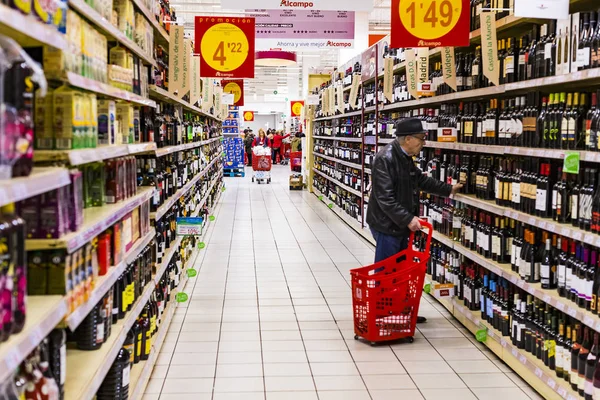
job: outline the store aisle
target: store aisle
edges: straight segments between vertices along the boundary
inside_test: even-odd
[[[450,317],[448,311],[424,294],[420,313],[430,320],[419,327],[415,342],[374,348],[353,339],[349,270],[372,261],[373,249],[342,222],[313,195],[306,192],[290,192],[287,187],[290,167],[274,166],[272,185],[259,185],[250,181],[251,172],[244,178],[229,178],[225,180],[226,187],[205,240],[207,246],[197,261],[198,275],[190,280],[186,290],[191,299],[178,308],[144,398],[148,400],[224,400],[235,399],[300,400],[309,399],[332,400],[383,400],[444,399],[520,400],[541,398],[532,389]]]

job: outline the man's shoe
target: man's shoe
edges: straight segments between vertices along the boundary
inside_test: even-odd
[[[427,322],[427,318],[420,316],[418,316],[417,319],[417,323],[423,323]]]

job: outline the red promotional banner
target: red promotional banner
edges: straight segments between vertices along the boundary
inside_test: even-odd
[[[243,115],[244,121],[246,122],[250,122],[254,121],[254,111],[245,111]]]
[[[468,46],[470,42],[469,34],[470,26],[470,0],[392,0],[391,13],[391,41],[390,46],[394,48],[415,47],[449,47]]]
[[[291,104],[291,116],[294,117],[300,117],[302,113],[302,111],[304,107],[304,101],[291,101],[290,106]]]
[[[248,18],[197,16],[195,20],[195,52],[200,55],[200,76],[212,78],[254,78],[255,30],[255,18]]]
[[[223,88],[223,92],[233,94],[234,100],[233,106],[244,106],[244,85],[243,80],[221,80],[221,87]]]

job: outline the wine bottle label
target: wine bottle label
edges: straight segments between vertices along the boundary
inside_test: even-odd
[[[578,220],[578,196],[576,195],[571,195],[571,217],[576,220],[577,218]]]
[[[593,298],[593,291],[594,285],[594,281],[593,279],[591,280],[586,280],[586,285],[585,298],[587,302],[591,302]]]
[[[537,193],[536,200],[536,210],[538,210],[544,212],[546,211],[547,203],[547,190],[538,188],[536,192]]]
[[[555,357],[555,366],[556,370],[561,370],[563,367],[563,360],[564,362],[563,355],[563,347],[559,345],[555,347],[556,354]]]
[[[565,290],[570,292],[573,284],[573,277],[572,270],[571,268],[567,268],[565,267],[566,272],[565,285]]]
[[[60,385],[63,386],[66,380],[67,369],[66,366],[67,361],[66,360],[67,354],[66,356],[67,351],[66,344],[63,344],[60,348]]]
[[[550,265],[548,264],[541,264],[540,273],[541,279],[541,283],[544,284],[548,285],[550,282]]]
[[[541,263],[537,262],[534,262],[533,278],[532,276],[533,281],[539,281],[540,279],[540,277]]]
[[[546,43],[544,46],[544,59],[551,59],[552,53],[552,43]]]
[[[96,333],[96,337],[95,339],[97,344],[103,343],[104,341],[104,330],[105,332],[104,326],[104,322],[103,322],[96,325],[97,332]]]

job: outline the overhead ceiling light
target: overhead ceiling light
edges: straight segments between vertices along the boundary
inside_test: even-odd
[[[271,50],[267,51],[257,51],[255,54],[255,65],[260,66],[288,66],[295,65],[297,60],[296,53],[289,52],[285,51],[275,50]]]

